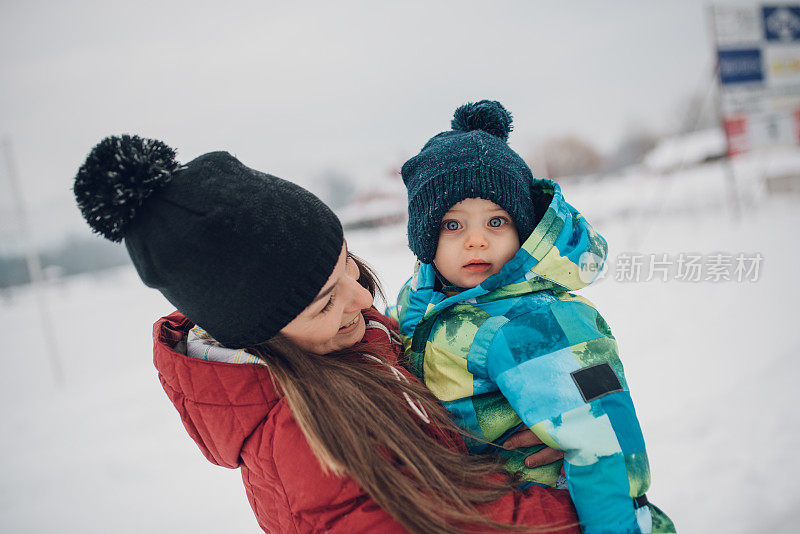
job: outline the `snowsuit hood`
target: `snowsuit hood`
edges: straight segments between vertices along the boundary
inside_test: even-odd
[[[531,234],[522,244],[520,250],[497,275],[498,280],[488,280],[481,284],[487,291],[493,291],[498,287],[505,287],[504,293],[525,292],[525,287],[514,288],[508,286],[525,281],[537,281],[537,287],[571,291],[578,290],[592,283],[600,272],[606,260],[607,246],[605,239],[599,235],[576,209],[565,201],[559,185],[551,180],[542,179],[534,181],[534,198],[550,199],[549,205]]]

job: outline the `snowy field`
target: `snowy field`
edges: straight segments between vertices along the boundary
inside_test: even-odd
[[[794,400],[800,378],[799,286],[794,278],[800,258],[796,228],[800,227],[800,196],[767,196],[756,179],[768,166],[771,173],[781,166],[800,174],[800,156],[793,154],[740,162],[737,172],[744,198],[739,219],[734,221],[720,164],[644,181],[635,171],[591,185],[565,184],[565,194],[609,241],[612,268],[583,294],[594,301],[615,332],[648,447],[653,479],[649,499],[667,511],[682,533],[794,533],[800,526],[800,422]],[[142,286],[131,267],[54,283],[44,290],[64,371],[64,383],[55,387],[48,363],[34,296],[29,289],[16,289],[0,298],[0,318],[8,349],[0,384],[0,533],[137,533],[141,532],[258,533],[238,472],[209,465],[181,426],[177,414],[160,387],[151,360],[151,323],[172,308],[159,294]],[[402,225],[348,235],[350,248],[375,266],[391,298],[409,275],[412,263]],[[739,281],[711,280],[713,257],[761,254],[760,271]],[[701,281],[681,281],[675,267],[680,256],[702,256],[705,265]],[[650,254],[676,262],[648,282]],[[623,266],[634,256],[644,260],[639,280]]]

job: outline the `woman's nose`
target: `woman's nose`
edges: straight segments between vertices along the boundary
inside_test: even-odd
[[[355,280],[351,280],[351,297],[347,311],[354,311],[369,308],[373,303],[373,297],[370,292]]]

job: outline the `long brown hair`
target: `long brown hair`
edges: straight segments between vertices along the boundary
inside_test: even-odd
[[[540,528],[504,525],[482,515],[476,507],[493,502],[512,490],[512,482],[497,461],[485,456],[468,456],[448,447],[462,432],[450,419],[442,405],[423,384],[399,379],[385,362],[386,357],[371,347],[360,344],[343,351],[322,356],[305,353],[280,334],[249,350],[263,358],[270,369],[274,380],[285,396],[296,420],[323,468],[338,475],[349,475],[385,510],[411,532],[422,534],[443,534],[496,531],[536,532]],[[373,294],[382,292],[374,274],[360,259],[353,257],[360,269],[359,282]],[[420,416],[403,398],[412,400],[430,421],[427,432],[421,423]],[[445,441],[433,439],[430,433],[435,433]]]

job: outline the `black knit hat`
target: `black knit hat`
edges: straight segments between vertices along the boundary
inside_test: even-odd
[[[492,201],[508,212],[516,225],[521,242],[532,233],[536,220],[531,189],[533,178],[531,170],[521,157],[508,146],[506,141],[511,130],[512,115],[497,101],[483,100],[476,103],[469,103],[456,109],[451,125],[452,130],[440,133],[429,140],[419,153],[404,164],[401,170],[402,177],[408,191],[408,233],[409,247],[423,263],[432,263],[437,247],[441,219],[452,206],[468,198],[482,198]]]
[[[309,305],[332,273],[341,251],[344,238],[340,221],[321,200],[296,184],[250,169],[226,152],[213,152],[201,156],[183,166],[175,161],[175,152],[160,141],[125,135],[106,138],[94,147],[75,177],[74,192],[81,212],[94,231],[113,241],[123,241],[143,283],[158,290],[187,317],[208,331],[216,340],[231,348],[247,347],[268,340]]]

